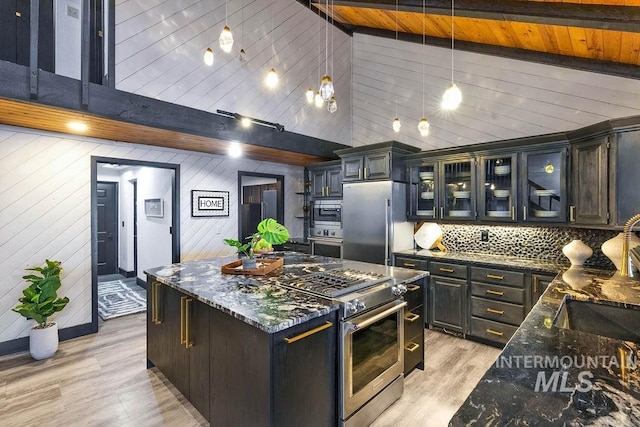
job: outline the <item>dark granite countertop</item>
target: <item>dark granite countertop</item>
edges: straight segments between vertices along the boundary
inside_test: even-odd
[[[450,426],[640,426],[640,340],[626,341],[555,326],[554,319],[564,299],[573,299],[608,305],[621,306],[631,310],[640,310],[640,282],[634,279],[623,278],[612,272],[574,267],[557,276],[508,343],[496,361],[480,381],[450,422]],[[640,329],[640,322],[629,317],[628,321],[623,322],[627,329],[637,334]],[[581,317],[601,326],[611,322],[595,315]],[[574,321],[579,322],[581,318],[577,316]]]
[[[397,255],[404,255],[433,260],[449,261],[454,262],[461,262],[478,265],[507,267],[511,269],[516,269],[529,270],[555,274],[569,267],[569,262],[565,263],[559,263],[554,260],[549,260],[530,258],[526,258],[502,255],[487,254],[463,252],[447,251],[415,250],[402,250],[394,253]]]
[[[202,302],[227,313],[251,325],[270,333],[277,332],[326,314],[338,309],[338,305],[330,300],[281,286],[282,282],[310,274],[336,268],[346,268],[379,273],[391,276],[400,284],[414,281],[424,277],[429,273],[404,268],[392,267],[326,257],[309,255],[292,252],[282,252],[273,255],[284,257],[284,266],[264,276],[232,275],[221,273],[220,267],[237,259],[236,257],[223,257],[194,262],[180,263],[146,270],[145,273],[153,276],[160,282],[187,294]]]

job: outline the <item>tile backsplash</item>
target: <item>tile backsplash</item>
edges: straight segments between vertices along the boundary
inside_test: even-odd
[[[558,227],[497,226],[457,224],[440,224],[443,230],[443,243],[448,250],[466,252],[516,256],[527,258],[545,259],[568,264],[569,262],[562,252],[562,248],[574,239],[579,239],[593,249],[593,255],[585,262],[585,266],[604,269],[615,269],[613,263],[602,253],[601,248],[602,243],[611,238],[615,237],[620,231]],[[485,242],[481,241],[481,233],[485,229],[489,234],[489,240]]]

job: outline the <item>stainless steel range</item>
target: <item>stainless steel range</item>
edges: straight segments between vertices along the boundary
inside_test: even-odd
[[[366,426],[403,394],[403,375],[404,353],[402,345],[404,341],[403,317],[406,304],[401,297],[407,290],[406,285],[398,284],[392,277],[377,273],[346,269],[335,269],[312,274],[285,283],[285,285],[329,298],[340,304],[340,383],[342,387],[340,398],[340,418],[342,426]]]

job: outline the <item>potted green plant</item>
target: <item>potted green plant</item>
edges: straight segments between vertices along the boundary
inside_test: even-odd
[[[267,249],[273,245],[277,245],[285,243],[289,238],[289,232],[287,228],[272,218],[266,218],[257,225],[257,232],[247,237],[248,242],[244,243],[233,239],[223,239],[223,243],[236,248],[238,254],[243,254],[243,268],[248,269],[256,268],[256,263],[255,256],[256,250]]]
[[[57,291],[61,285],[60,275],[62,271],[60,261],[51,261],[47,259],[44,267],[27,268],[26,271],[33,271],[40,274],[29,274],[22,277],[30,284],[23,292],[23,297],[19,298],[20,304],[12,310],[29,319],[35,320],[37,324],[30,329],[30,353],[34,359],[39,360],[52,357],[58,349],[58,328],[56,322],[47,322],[48,318],[65,307],[69,301],[68,297],[58,298]]]

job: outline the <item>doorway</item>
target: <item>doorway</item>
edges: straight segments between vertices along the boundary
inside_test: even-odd
[[[284,225],[284,176],[250,172],[238,171],[238,240],[242,241],[256,231],[257,226],[260,221],[266,218],[274,218],[280,223]]]
[[[92,325],[94,333],[98,331],[100,319],[105,320],[146,310],[146,283],[145,270],[153,267],[179,262],[179,165],[162,163],[99,157],[92,157],[91,179],[92,187],[91,203],[92,207]]]

